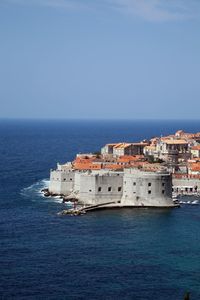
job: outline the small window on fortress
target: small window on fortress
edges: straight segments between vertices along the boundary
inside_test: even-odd
[[[70,181],[72,181],[72,178],[70,178]]]
[[[165,183],[163,181],[162,186],[165,186]]]
[[[101,192],[101,187],[99,187],[98,190],[98,192]]]
[[[64,178],[64,181],[66,181],[66,178]]]
[[[136,182],[133,182],[134,187],[136,184]]]
[[[151,186],[151,183],[148,183],[148,186]]]
[[[151,190],[150,191],[149,189],[148,194],[151,194]]]
[[[90,192],[92,192],[91,188],[89,191]]]
[[[118,192],[120,192],[122,188],[120,187],[118,187]]]
[[[162,194],[166,193],[165,192],[165,190],[162,190]]]
[[[108,187],[108,188],[109,193],[112,189],[111,187]]]

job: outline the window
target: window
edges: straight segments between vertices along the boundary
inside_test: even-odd
[[[133,182],[134,187],[136,184],[136,182]]]
[[[165,186],[165,183],[163,181],[162,186]]]
[[[165,190],[162,190],[162,194],[166,193],[165,192]]]
[[[72,181],[72,178],[70,178],[70,181]]]
[[[66,181],[66,178],[64,178],[64,181]]]
[[[151,186],[151,183],[148,183],[148,186]]]
[[[98,190],[98,192],[101,192],[101,187],[99,187]]]
[[[90,192],[92,192],[91,188],[89,191]]]
[[[109,193],[112,189],[111,187],[108,187],[108,188]]]
[[[151,190],[150,191],[149,189],[148,194],[151,194]]]
[[[120,187],[118,187],[118,192],[120,192],[122,188]]]

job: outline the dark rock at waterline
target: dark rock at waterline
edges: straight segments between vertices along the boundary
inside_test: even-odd
[[[63,203],[70,201],[71,202],[77,202],[79,201],[75,198],[70,198],[62,197],[63,199]]]
[[[49,188],[44,188],[46,189],[42,189],[41,192],[43,192],[44,196],[47,197],[51,196],[51,194],[48,189]]]

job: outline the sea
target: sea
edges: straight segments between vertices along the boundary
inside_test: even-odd
[[[40,190],[48,186],[50,169],[56,168],[57,162],[64,163],[73,159],[77,153],[93,152],[98,151],[105,143],[124,141],[132,142],[172,133],[180,129],[190,132],[200,131],[200,121],[166,121],[162,120],[154,121],[142,120],[138,121],[106,120],[90,121],[77,120],[0,120],[0,299],[93,299],[174,300],[184,299],[184,294],[189,291],[191,300],[200,300],[200,204],[192,205],[190,199],[181,204],[181,208],[171,209],[119,209],[94,211],[78,217],[66,216],[60,216],[56,214],[66,207],[59,198],[44,198]]]

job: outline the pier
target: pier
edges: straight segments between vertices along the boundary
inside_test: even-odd
[[[57,214],[59,215],[71,215],[75,216],[82,215],[89,211],[96,210],[96,209],[104,207],[111,204],[116,204],[116,202],[106,202],[108,203],[94,205],[86,206],[85,206],[78,208],[75,207],[71,209],[62,210],[62,211]]]

